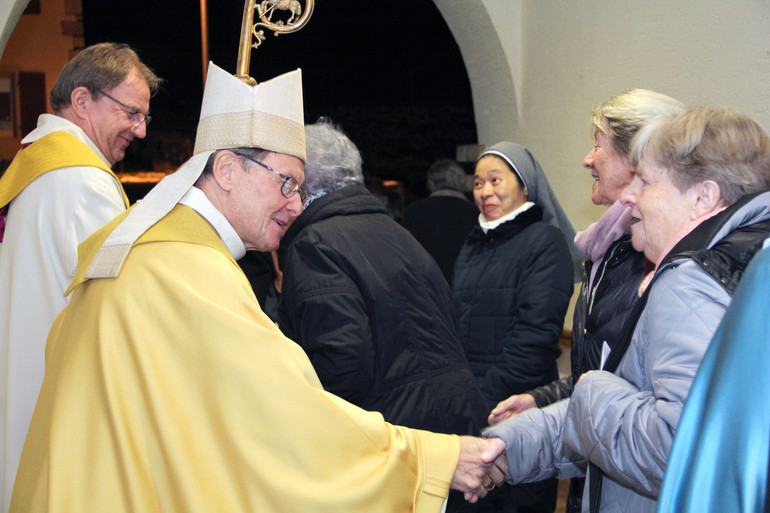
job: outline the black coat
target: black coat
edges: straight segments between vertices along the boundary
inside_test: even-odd
[[[643,253],[635,251],[632,246],[630,235],[625,234],[609,246],[597,270],[592,289],[587,288],[587,278],[595,264],[589,260],[585,261],[583,284],[574,313],[571,346],[571,375],[529,392],[534,396],[538,407],[544,407],[554,402],[571,396],[574,384],[584,372],[600,368],[602,348],[605,340],[611,349],[615,349],[618,337],[627,318],[638,299],[638,288],[648,269],[648,262]]]
[[[485,234],[478,224],[470,233],[456,261],[453,284],[455,305],[462,339],[471,366],[490,408],[508,397],[548,383],[558,378],[557,359],[561,353],[559,341],[567,308],[573,289],[573,267],[567,243],[559,229],[542,222],[542,210],[536,205]]]
[[[305,349],[325,389],[366,409],[381,412],[387,421],[405,426],[447,433],[477,434],[486,423],[487,408],[468,366],[457,332],[449,288],[434,260],[408,232],[389,216],[381,205],[362,185],[348,185],[317,199],[291,225],[282,242],[283,286],[279,311],[281,329]]]
[[[447,281],[451,284],[454,263],[464,242],[467,235],[476,223],[480,212],[475,205],[462,197],[450,195],[443,195],[439,193],[410,205],[404,212],[403,225],[425,248],[438,264]]]

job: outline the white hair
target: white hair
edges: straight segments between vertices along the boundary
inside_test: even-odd
[[[362,172],[362,160],[359,150],[351,140],[336,126],[329,119],[321,117],[316,123],[305,126],[306,139],[307,161],[305,167],[305,180],[303,188],[308,195],[308,202],[350,184],[363,184],[364,180]]]

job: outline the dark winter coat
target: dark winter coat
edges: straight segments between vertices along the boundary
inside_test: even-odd
[[[454,301],[463,342],[474,375],[480,384],[490,410],[501,400],[558,379],[557,359],[561,352],[558,341],[562,331],[564,318],[573,289],[573,267],[568,246],[560,230],[542,221],[542,210],[536,205],[485,234],[478,224],[470,232],[455,264],[453,283]],[[553,511],[556,495],[557,480],[547,480],[542,482],[513,486],[507,485],[483,501],[488,505],[483,511]]]
[[[410,205],[404,212],[403,226],[425,247],[429,254],[434,257],[446,279],[451,285],[453,266],[466,237],[477,221],[479,214],[478,208],[466,199],[459,191],[449,190],[440,190],[424,200],[418,201]]]
[[[283,285],[279,313],[281,330],[305,349],[325,389],[366,409],[381,412],[386,420],[392,423],[439,432],[463,434],[479,433],[489,412],[471,373],[458,336],[449,287],[434,260],[408,232],[389,216],[381,205],[362,185],[348,185],[315,200],[291,225],[282,242]]]
[[[633,249],[629,233],[625,234],[609,246],[604,258],[597,264],[588,260],[585,261],[583,284],[574,312],[571,345],[571,375],[528,392],[534,396],[538,407],[543,407],[570,396],[575,382],[587,371],[599,369],[603,344],[607,342],[611,350],[614,348],[622,327],[638,298],[638,288],[648,269],[648,262],[644,254]],[[593,265],[599,265],[593,285],[590,289],[586,286]]]
[[[473,372],[491,409],[501,400],[546,384],[558,378],[557,359],[561,352],[558,341],[563,329],[564,318],[573,289],[573,277],[570,253],[563,235],[558,229],[541,221],[543,211],[536,205],[485,234],[478,225],[471,231],[456,261],[453,286],[455,307],[458,317],[461,337]]]

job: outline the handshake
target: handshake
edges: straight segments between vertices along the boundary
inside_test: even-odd
[[[483,497],[496,486],[503,484],[510,476],[504,451],[506,446],[505,442],[498,438],[483,439],[469,436],[460,436],[461,449],[459,460],[452,479],[451,488],[464,492],[464,496],[467,501],[474,503],[481,497]]]

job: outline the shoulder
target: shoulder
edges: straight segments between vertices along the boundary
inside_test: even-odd
[[[655,321],[668,318],[680,319],[688,312],[708,311],[712,308],[723,310],[728,306],[731,300],[731,296],[721,284],[703,270],[693,260],[683,260],[679,264],[665,270],[652,285],[645,313]],[[718,324],[719,318],[714,319],[697,316],[703,324]]]
[[[507,244],[516,248],[520,252],[524,254],[535,255],[541,255],[546,258],[550,255],[555,257],[564,256],[569,258],[569,249],[565,237],[559,229],[539,220],[529,225],[525,228],[510,241]]]
[[[137,296],[158,297],[164,295],[189,297],[191,289],[196,291],[195,297],[205,298],[206,302],[238,312],[246,305],[255,310],[254,306],[257,302],[250,284],[240,268],[230,255],[218,248],[205,244],[191,244],[183,241],[169,240],[161,242],[137,244],[130,252],[115,286],[125,290],[117,292],[118,297]]]
[[[75,215],[84,218],[99,218],[103,224],[125,209],[122,186],[114,177],[100,169],[87,166],[78,166],[57,169],[41,175],[29,184],[14,200],[15,209],[25,204],[32,204],[41,212],[59,212],[61,216]]]
[[[115,194],[122,195],[119,188],[121,187],[120,183],[115,177],[101,169],[89,166],[76,166],[72,167],[61,168],[50,172],[42,176],[51,175],[51,179],[73,190],[103,194]]]
[[[345,253],[350,251],[345,249],[353,247],[363,242],[354,235],[360,230],[347,227],[336,218],[321,220],[302,226],[301,230],[291,234],[291,239],[286,241],[281,266],[284,273],[284,284],[287,288],[296,287],[311,276],[315,280],[318,276],[336,273],[344,258]]]
[[[286,240],[287,246],[287,255],[293,252],[301,251],[299,252],[315,251],[318,246],[323,245],[327,245],[334,247],[335,243],[350,237],[352,234],[344,227],[349,222],[337,217],[333,217],[315,221],[302,225],[300,229],[294,233],[290,235],[290,240]]]
[[[404,210],[404,219],[406,219],[417,216],[425,212],[432,210],[432,204],[430,198],[425,198],[413,202],[407,206]]]

